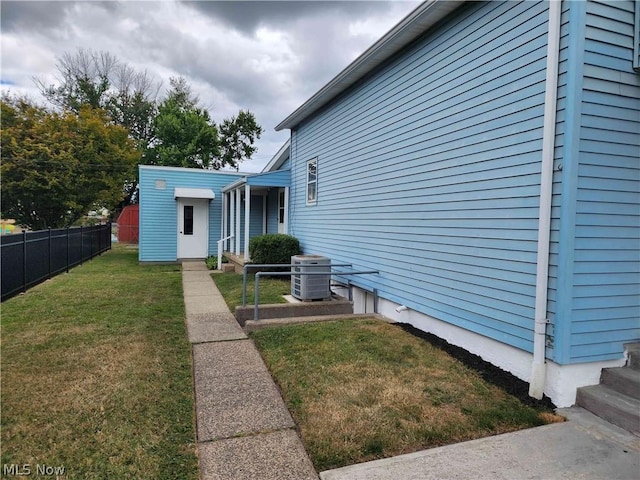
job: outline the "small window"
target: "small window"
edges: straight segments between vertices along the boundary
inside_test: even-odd
[[[317,159],[314,159],[307,162],[307,194],[306,205],[315,205],[317,202]]]
[[[184,217],[183,222],[184,220],[183,233],[185,235],[193,235],[193,222],[194,218],[193,215],[193,211],[194,207],[185,205],[184,208]]]

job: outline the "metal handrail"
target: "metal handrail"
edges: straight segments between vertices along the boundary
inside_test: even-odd
[[[217,265],[219,270],[222,270],[222,261],[223,245],[226,241],[235,237],[234,235],[230,235],[217,241],[217,247],[218,265]]]
[[[308,275],[344,275],[367,274],[378,274],[379,270],[371,270],[369,271],[359,271],[317,272],[257,272],[255,275],[254,302],[254,320],[259,320],[258,299],[259,301],[259,281],[260,277],[265,275],[276,276]],[[305,268],[312,265],[303,264]],[[299,264],[294,266],[300,266]],[[322,265],[326,267],[327,265]]]
[[[304,266],[305,268],[308,267],[352,267],[352,264],[245,264],[243,267],[243,277],[242,300],[242,306],[245,307],[246,305],[246,292],[247,270],[249,268],[273,268],[280,267],[287,268]]]

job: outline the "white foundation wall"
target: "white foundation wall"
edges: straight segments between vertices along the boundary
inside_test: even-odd
[[[379,297],[377,312],[394,322],[408,323],[419,329],[437,336],[474,354],[525,381],[530,382],[532,354],[436,319],[424,314]],[[544,392],[558,408],[570,407],[575,404],[577,387],[598,384],[602,368],[616,367],[625,365],[625,359],[611,361],[566,365],[560,365],[548,360]],[[374,298],[372,293],[353,287],[352,291],[354,307],[354,313],[374,313]],[[344,297],[348,297],[348,289],[338,287],[333,288],[334,292]]]

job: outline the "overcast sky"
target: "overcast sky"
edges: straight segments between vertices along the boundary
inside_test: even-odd
[[[55,83],[56,60],[66,52],[75,52],[79,47],[108,52],[140,71],[144,70],[167,86],[169,77],[184,76],[217,123],[242,109],[251,110],[265,130],[253,159],[241,165],[240,171],[260,171],[289,136],[289,131],[275,132],[274,127],[418,5],[416,0],[372,1],[221,2],[217,1],[184,2],[180,1],[62,2],[2,1],[1,5],[1,51],[0,80],[2,89],[41,100],[33,80],[34,76]]]

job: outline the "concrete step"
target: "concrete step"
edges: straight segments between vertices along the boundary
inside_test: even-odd
[[[606,368],[602,370],[600,381],[602,385],[605,385],[611,389],[634,398],[640,401],[640,370],[633,369],[628,367],[619,367],[615,368]]]
[[[618,392],[604,385],[596,385],[579,388],[577,392],[576,404],[580,406],[611,423],[627,430],[636,435],[640,435],[640,400]]]

